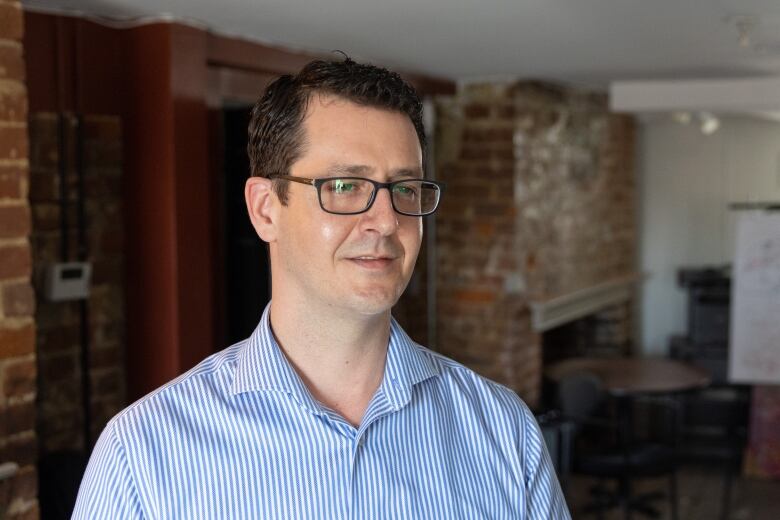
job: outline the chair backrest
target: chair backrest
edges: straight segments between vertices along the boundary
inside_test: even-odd
[[[559,381],[558,390],[559,407],[563,416],[573,420],[586,419],[592,416],[602,403],[605,395],[602,380],[593,373],[584,371],[566,375]]]

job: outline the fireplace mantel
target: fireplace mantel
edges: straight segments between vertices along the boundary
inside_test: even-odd
[[[631,300],[635,285],[642,277],[637,274],[633,274],[589,287],[544,300],[532,301],[530,305],[532,312],[532,324],[535,331],[543,332],[564,324],[594,313],[613,305]]]

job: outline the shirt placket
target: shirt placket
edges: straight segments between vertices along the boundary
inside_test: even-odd
[[[358,520],[367,517],[367,501],[371,498],[366,496],[367,483],[363,481],[365,476],[362,470],[364,458],[370,454],[370,443],[372,425],[385,416],[395,411],[388,400],[386,394],[380,389],[372,400],[367,409],[359,429],[352,428],[354,435],[351,440],[352,454],[349,471],[350,493],[350,519]]]

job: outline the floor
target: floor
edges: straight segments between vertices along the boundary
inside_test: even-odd
[[[680,470],[678,474],[678,486],[679,500],[678,504],[679,520],[719,520],[721,500],[724,487],[723,473],[712,469],[689,467]],[[740,477],[733,482],[730,520],[777,520],[780,516],[780,481]],[[568,500],[573,519],[588,518],[598,518],[594,515],[583,515],[581,509],[588,500],[589,490],[596,481],[582,477],[572,477],[569,485]],[[653,480],[636,483],[636,490],[648,492],[660,490],[666,492],[668,488],[668,479]],[[671,519],[668,508],[669,500],[665,498],[654,502],[661,513],[660,519]],[[622,511],[612,510],[602,518],[606,520],[623,519]],[[632,519],[642,519],[650,517],[634,512]]]

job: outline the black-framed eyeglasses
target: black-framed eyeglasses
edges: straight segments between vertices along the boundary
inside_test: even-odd
[[[341,177],[313,179],[286,175],[273,175],[269,178],[276,178],[314,186],[317,190],[321,208],[328,213],[343,215],[353,215],[368,211],[374,203],[378,190],[385,188],[389,189],[393,209],[400,214],[410,216],[425,216],[435,212],[445,187],[444,183],[422,179],[405,179],[384,183],[361,177]]]

